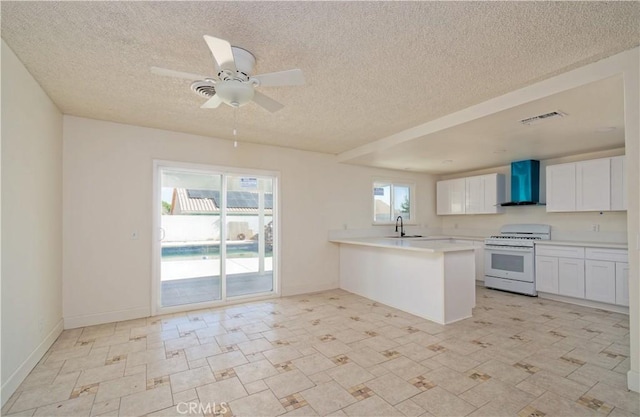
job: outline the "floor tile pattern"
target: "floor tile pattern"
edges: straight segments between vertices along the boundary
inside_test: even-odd
[[[626,389],[626,373],[629,368],[629,324],[627,315],[479,288],[473,317],[445,327],[341,290],[330,291],[100,325],[64,331],[2,409],[2,415],[39,416],[251,416],[467,416],[507,416],[530,417],[557,416],[640,416],[640,397]]]

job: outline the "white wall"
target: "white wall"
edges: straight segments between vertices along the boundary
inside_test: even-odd
[[[285,295],[338,287],[338,246],[328,242],[328,230],[342,228],[345,223],[350,228],[371,228],[372,178],[378,176],[414,180],[418,187],[418,214],[420,224],[438,223],[433,199],[435,179],[426,175],[366,168],[341,164],[331,155],[242,143],[235,149],[230,141],[66,116],[64,120],[64,253],[63,308],[66,327],[144,316],[150,314],[152,267],[152,180],[154,159],[266,170],[280,172],[281,224],[281,291]],[[129,240],[132,230],[139,231],[139,240]],[[109,219],[100,223],[94,219]]]
[[[640,50],[636,48],[624,55],[623,66],[625,97],[625,144],[627,156],[627,162],[626,166],[628,182],[627,186],[628,202],[628,214],[629,258],[630,272],[629,276],[630,296],[630,369],[628,373],[628,386],[632,391],[640,392]]]
[[[535,223],[550,224],[552,228],[552,239],[560,240],[601,241],[627,243],[627,212],[584,212],[562,213],[546,213],[546,206],[514,206],[505,208],[505,213],[488,215],[465,215],[441,216],[443,233],[448,234],[487,236],[498,233],[501,226],[505,224],[522,223]],[[624,154],[624,148],[615,150],[576,155],[569,157],[542,160],[540,164],[540,201],[545,202],[546,185],[546,166],[569,162],[615,156]],[[449,179],[496,172],[504,174],[506,178],[506,200],[510,202],[510,164],[494,168],[443,176],[439,179]],[[599,225],[599,232],[593,232],[591,227],[595,224]]]
[[[1,173],[2,185],[1,233],[2,263],[1,267],[2,301],[2,346],[2,404],[6,401],[57,337],[62,329],[62,135],[62,115],[6,44],[2,41],[1,51],[2,89],[1,130],[2,138]]]

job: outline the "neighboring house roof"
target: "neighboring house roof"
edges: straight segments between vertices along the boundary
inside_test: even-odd
[[[374,200],[375,208],[375,212],[378,213],[390,213],[391,211],[390,205],[381,200],[377,199]]]
[[[174,215],[183,214],[216,214],[220,213],[221,200],[219,191],[178,188],[174,188],[172,200],[172,205],[170,214]],[[245,191],[227,191],[227,213],[240,213],[253,214],[258,212],[258,208],[259,196],[257,192]],[[273,197],[272,193],[265,193],[264,198],[265,214],[271,214],[273,206]]]

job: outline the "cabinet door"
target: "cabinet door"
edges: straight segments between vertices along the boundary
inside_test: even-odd
[[[536,256],[535,270],[536,286],[536,290],[538,291],[557,294],[559,286],[558,281],[558,258],[554,257],[540,256]]]
[[[576,178],[575,163],[563,164],[547,166],[546,171],[546,210],[549,212],[576,211]]]
[[[629,306],[629,283],[628,272],[629,270],[628,263],[622,263],[618,262],[616,265],[616,296],[615,303],[619,305]]]
[[[437,191],[436,195],[437,201],[436,203],[438,215],[459,214],[465,214],[465,195],[466,191],[465,182],[465,178],[460,179],[446,180],[437,182]]]
[[[449,194],[450,214],[465,214],[465,201],[466,185],[465,178],[450,180],[451,182],[449,189]]]
[[[611,177],[610,158],[576,162],[576,211],[594,211],[611,210],[610,200],[611,196]]]
[[[611,158],[611,210],[623,211],[627,210],[626,187],[625,155]]]
[[[580,259],[562,258],[558,258],[558,282],[559,280],[558,294],[578,298],[584,298],[585,294],[585,285],[584,260]]]
[[[440,215],[444,215],[451,214],[450,210],[449,191],[450,181],[437,181],[437,188],[436,196],[437,214]]]
[[[475,176],[473,177],[469,177],[465,179],[465,185],[466,189],[465,198],[465,214],[479,214],[484,212],[485,183],[482,176]]]
[[[483,213],[504,213],[504,208],[500,205],[505,202],[505,176],[502,174],[489,174],[481,176],[484,186],[484,200]]]
[[[591,300],[615,304],[616,294],[615,278],[616,269],[615,262],[607,261],[585,260],[585,298]]]

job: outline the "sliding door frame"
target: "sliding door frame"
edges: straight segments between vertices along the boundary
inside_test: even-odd
[[[254,169],[163,160],[153,160],[152,226],[151,239],[152,262],[150,291],[151,311],[151,316],[236,304],[242,302],[280,297],[281,292],[279,274],[281,261],[279,239],[280,241],[280,175],[279,171],[271,171]],[[274,225],[273,248],[273,255],[275,259],[272,268],[273,291],[268,293],[250,294],[228,298],[226,294],[226,266],[224,260],[226,245],[226,207],[221,213],[221,238],[220,245],[221,267],[220,273],[221,285],[221,299],[205,302],[166,307],[161,307],[161,241],[162,237],[161,226],[161,188],[162,182],[161,175],[162,169],[174,169],[222,176],[221,193],[225,207],[226,205],[227,176],[245,176],[270,177],[273,181],[273,210],[272,217]]]

